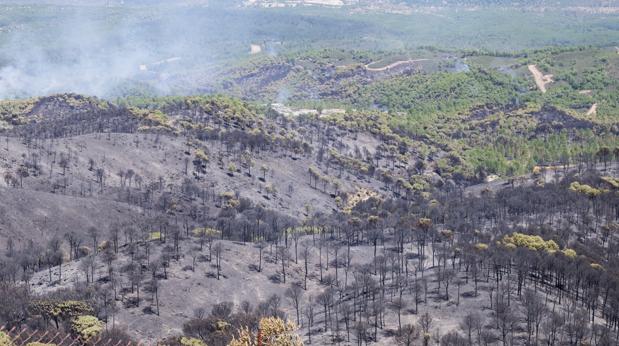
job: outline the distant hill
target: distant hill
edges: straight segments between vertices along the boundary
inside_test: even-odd
[[[336,7],[371,7],[377,9],[382,7],[405,6],[440,6],[444,7],[455,6],[480,6],[505,5],[517,7],[522,6],[558,7],[565,6],[604,7],[619,7],[619,1],[611,0],[607,1],[599,0],[588,1],[582,0],[560,0],[556,1],[540,0],[525,0],[516,2],[508,0],[393,0],[225,0],[107,0],[0,0],[0,4],[34,4],[100,6],[137,5],[143,6],[148,5],[212,5],[234,7],[238,6],[275,7],[315,6]]]
[[[562,6],[579,6],[596,7],[600,6],[609,7],[617,6],[619,2],[615,1],[605,1],[597,0],[593,1],[573,0],[561,0],[557,1],[537,0],[527,0],[515,2],[508,0],[406,0],[402,1],[396,0],[296,0],[245,0],[243,4],[253,6],[273,7],[306,5],[339,6],[357,6],[379,8],[383,6],[480,6],[493,5],[526,6],[549,6],[553,7]]]
[[[216,3],[220,1],[198,0],[181,0],[177,1],[169,0],[18,0],[0,0],[0,4],[9,4],[20,5],[27,4],[31,5],[35,4],[48,5],[55,5],[98,6],[141,5],[159,5],[163,4],[174,5],[200,5]]]

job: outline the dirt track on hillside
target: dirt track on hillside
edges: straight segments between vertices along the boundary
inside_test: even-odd
[[[551,74],[545,75],[538,69],[536,65],[528,65],[528,69],[532,74],[535,80],[535,82],[537,86],[542,93],[544,93],[548,90],[546,88],[547,84],[549,84],[553,82],[553,75]]]
[[[594,103],[587,112],[586,114],[587,116],[591,115],[595,115],[597,112],[597,103]]]
[[[388,70],[404,64],[416,63],[417,62],[427,61],[430,59],[412,59],[410,60],[404,60],[398,61],[386,66],[379,68],[374,68],[368,67],[374,63],[372,63],[365,65],[365,69],[368,71],[375,72],[380,72]]]

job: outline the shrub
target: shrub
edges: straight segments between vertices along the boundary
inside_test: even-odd
[[[161,238],[161,232],[159,231],[152,231],[149,236],[149,240],[153,241],[156,240],[160,240]]]
[[[259,330],[261,342],[262,345],[277,346],[301,346],[303,343],[299,335],[296,334],[296,325],[289,321],[285,321],[276,317],[268,317],[266,318],[262,318],[259,322]],[[246,328],[241,328],[238,333],[238,338],[235,338],[230,342],[229,346],[252,346],[258,344],[258,336],[253,334]]]
[[[12,346],[14,345],[10,337],[5,333],[1,331],[0,332],[0,345],[5,346]]]
[[[180,342],[181,345],[186,346],[208,346],[201,340],[196,338],[186,337],[181,337]]]
[[[488,245],[483,243],[478,243],[475,245],[475,249],[479,251],[487,250],[488,249]]]
[[[571,258],[575,258],[577,255],[576,251],[572,249],[567,248],[562,251],[562,252],[565,256]]]
[[[555,252],[559,250],[559,246],[552,240],[546,241],[539,236],[535,235],[529,235],[516,232],[511,235],[508,235],[503,238],[502,244],[506,246],[512,245],[517,247],[521,247],[536,251],[540,250],[544,250],[548,252]]]
[[[196,158],[201,160],[205,162],[207,162],[209,161],[209,157],[208,156],[205,152],[205,151],[201,149],[197,149],[195,152],[195,156]]]
[[[277,191],[274,185],[269,183],[265,187],[265,191],[270,194],[276,194],[277,192]]]
[[[89,315],[84,315],[78,317],[73,320],[72,325],[72,331],[77,335],[84,341],[89,340],[103,331],[103,323],[97,317]]]
[[[31,302],[29,309],[32,314],[42,316],[45,320],[52,319],[57,323],[60,319],[70,319],[76,317],[76,316],[92,314],[94,311],[90,305],[82,301],[69,300],[65,301],[41,300]]]
[[[576,192],[587,195],[587,196],[592,198],[600,195],[603,193],[607,192],[606,190],[600,189],[595,188],[585,184],[581,184],[578,182],[572,182],[570,185],[570,190]]]
[[[335,203],[338,208],[341,208],[343,204],[342,199],[340,196],[337,196],[335,199]]]
[[[611,177],[601,177],[602,180],[611,186],[615,189],[619,189],[619,179]]]
[[[221,233],[220,231],[212,228],[206,227],[202,228],[197,228],[193,229],[192,234],[197,237],[204,235],[204,234],[207,235],[215,237],[220,235]]]

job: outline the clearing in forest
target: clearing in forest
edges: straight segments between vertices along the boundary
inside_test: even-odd
[[[528,65],[528,69],[532,74],[535,80],[535,83],[542,93],[545,93],[547,89],[546,88],[547,84],[549,84],[553,82],[553,75],[551,74],[544,75],[537,67],[536,65]]]

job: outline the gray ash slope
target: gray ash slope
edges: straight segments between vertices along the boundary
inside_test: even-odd
[[[370,156],[381,142],[369,133],[354,133],[334,127],[316,128],[295,127],[296,119],[272,119],[259,115],[229,117],[225,109],[218,110],[214,103],[210,109],[167,106],[166,113],[114,105],[105,101],[68,94],[36,99],[18,116],[11,118],[10,128],[3,132],[0,162],[0,172],[3,176],[1,210],[8,216],[0,221],[2,234],[14,236],[25,244],[29,240],[43,242],[53,235],[62,236],[67,229],[83,232],[90,226],[97,225],[104,229],[109,226],[104,220],[125,221],[160,216],[170,220],[189,219],[196,224],[211,222],[226,208],[226,194],[234,200],[243,200],[241,208],[248,208],[247,203],[280,213],[287,218],[301,220],[311,212],[330,213],[337,209],[336,198],[354,194],[361,189],[379,191],[385,187],[382,182],[353,170],[337,168],[327,159],[330,149],[353,158],[355,147],[365,148]],[[315,166],[323,177],[313,181],[308,169]],[[318,162],[317,152],[324,152],[324,162]],[[49,221],[53,217],[63,222]],[[17,189],[7,187],[13,183]]]

